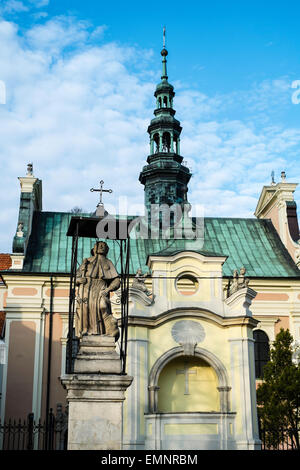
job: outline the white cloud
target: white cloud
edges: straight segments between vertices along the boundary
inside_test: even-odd
[[[46,18],[48,17],[48,13],[43,11],[41,12],[37,12],[32,14],[32,15],[35,19],[36,20],[43,19],[41,18]]]
[[[3,214],[0,235],[0,251],[9,251],[17,222],[19,198],[18,176],[25,175],[27,162],[33,162],[35,175],[43,180],[44,210],[67,211],[76,205],[92,212],[98,201],[98,196],[88,191],[103,179],[106,187],[113,189],[113,194],[104,196],[106,201],[117,205],[118,197],[126,195],[130,204],[143,202],[144,193],[138,177],[149,153],[148,125],[153,116],[154,100],[153,91],[160,77],[152,74],[151,51],[140,51],[136,49],[102,41],[106,26],[93,27],[87,22],[61,16],[31,27],[22,37],[15,23],[0,20],[0,79],[6,82],[7,105],[0,105],[0,159],[6,175],[2,183]],[[269,183],[271,171],[292,170],[300,176],[299,166],[295,160],[300,143],[300,129],[276,125],[257,126],[255,120],[229,119],[224,111],[240,102],[255,110],[268,108],[268,100],[262,106],[262,94],[275,88],[271,84],[254,87],[246,104],[247,92],[224,95],[207,96],[199,91],[178,87],[175,99],[176,117],[182,121],[183,130],[181,142],[182,154],[192,168],[194,175],[189,186],[189,198],[192,203],[204,203],[206,215],[231,216],[252,216],[262,184]],[[278,80],[275,84],[277,96],[285,95],[285,84]]]
[[[31,3],[37,8],[42,8],[48,6],[50,2],[50,0],[30,0],[30,4]]]
[[[41,50],[46,51],[52,55],[60,51],[69,46],[76,47],[76,45],[83,43],[88,39],[89,33],[87,28],[89,23],[82,21],[76,21],[71,17],[61,16],[50,20],[45,24],[38,24],[32,27],[26,34],[26,38],[30,47],[34,50]]]
[[[96,27],[92,32],[90,36],[91,39],[99,39],[103,37],[106,30],[108,29],[106,25],[103,25]]]
[[[37,9],[41,8],[46,7],[49,5],[50,0],[24,0],[26,1],[18,0],[3,0],[1,1],[0,10],[0,14],[4,15],[11,14],[15,14],[27,12],[32,8],[37,8]]]
[[[151,115],[153,85],[143,81],[128,71],[127,65],[133,56],[133,50],[110,44],[94,47],[89,44],[90,26],[82,22],[76,22],[69,18],[57,18],[48,22],[43,26],[34,26],[22,39],[18,34],[17,26],[10,22],[0,21],[0,40],[4,47],[0,51],[0,69],[7,88],[7,105],[0,107],[1,162],[6,162],[6,178],[3,189],[7,195],[5,220],[8,225],[0,240],[2,244],[1,250],[8,251],[16,225],[19,198],[17,176],[24,176],[27,162],[33,161],[35,175],[43,179],[44,197],[44,210],[69,210],[75,205],[79,205],[89,211],[95,208],[98,199],[88,191],[102,179],[114,189],[113,198],[125,193],[134,201],[138,193],[143,198],[143,189],[137,178],[148,151],[146,131],[147,119]],[[73,50],[63,55],[62,50],[71,45]]]
[[[8,14],[24,12],[29,10],[28,6],[24,5],[24,2],[17,0],[7,0],[2,2],[2,5],[0,5],[0,14]]]

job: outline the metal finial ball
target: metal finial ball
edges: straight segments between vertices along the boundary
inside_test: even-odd
[[[161,52],[162,57],[163,56],[167,56],[168,54],[168,52],[164,47]]]

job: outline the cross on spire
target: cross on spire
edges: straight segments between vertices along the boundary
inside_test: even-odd
[[[104,192],[112,193],[113,191],[110,189],[103,189],[103,186],[104,182],[102,179],[100,182],[100,187],[99,189],[93,188],[90,189],[91,192],[100,192],[100,200],[97,206],[98,207],[99,205],[103,206],[102,196]]]

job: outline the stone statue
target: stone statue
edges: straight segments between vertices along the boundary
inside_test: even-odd
[[[232,282],[229,287],[229,296],[241,289],[248,287],[249,281],[249,279],[245,277],[246,270],[245,266],[240,268],[240,272],[239,275],[237,270],[234,270],[233,274],[233,278]]]
[[[95,244],[91,252],[92,256],[83,260],[83,261],[77,272],[76,278],[77,292],[76,300],[77,299],[75,323],[75,335],[80,338],[85,335],[107,335],[115,337],[116,342],[119,336],[119,331],[117,325],[117,320],[112,316],[110,299],[109,298],[109,293],[116,290],[120,287],[120,278],[112,262],[106,258],[109,248],[105,242],[100,241]]]
[[[148,296],[152,295],[151,294],[151,293],[147,288],[145,284],[145,279],[147,275],[148,274],[143,274],[141,269],[138,269],[135,276],[135,279],[133,280],[132,287],[133,288],[140,290],[146,294]]]
[[[28,163],[27,166],[27,176],[33,176],[33,165],[32,163]]]
[[[243,288],[248,287],[249,281],[249,279],[245,277],[246,272],[246,268],[245,267],[241,267],[240,270],[240,272],[238,280],[238,284],[239,288]]]
[[[23,237],[24,235],[23,229],[24,225],[23,222],[19,222],[18,225],[17,231],[16,233],[17,237]]]

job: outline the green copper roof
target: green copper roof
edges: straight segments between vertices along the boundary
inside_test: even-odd
[[[146,263],[148,255],[155,254],[167,255],[183,250],[193,250],[209,256],[228,256],[223,266],[223,272],[225,276],[231,276],[234,269],[244,266],[249,277],[299,277],[300,273],[280,239],[271,221],[267,220],[232,218],[205,218],[204,244],[201,248],[198,241],[193,242],[182,240],[131,240],[130,272],[134,274],[140,266],[145,272],[147,270]],[[68,273],[70,269],[72,238],[66,235],[71,218],[74,214],[54,212],[35,212],[33,218],[32,229],[23,268],[24,272],[49,273]],[[78,262],[89,255],[95,239],[81,238],[79,242],[78,251]],[[118,268],[119,264],[119,246],[117,242],[107,240],[110,250],[108,256]]]

